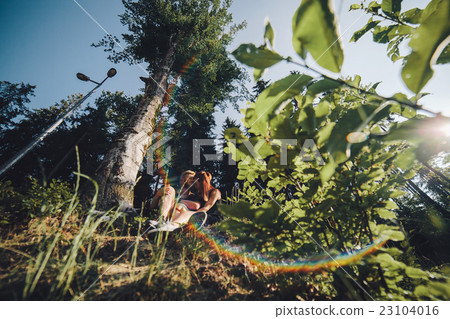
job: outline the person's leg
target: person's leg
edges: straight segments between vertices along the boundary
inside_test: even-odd
[[[181,209],[176,211],[178,212],[177,214],[171,221],[179,224],[184,224],[188,222],[190,218],[195,212],[195,211]]]
[[[174,208],[175,204],[175,198],[176,194],[174,188],[171,186],[165,186],[164,189],[164,194],[162,197],[161,195],[160,204],[161,215],[163,219],[168,219],[170,216]]]
[[[200,209],[200,203],[195,201],[188,200],[182,199],[180,202],[185,205],[188,209],[193,211],[196,210]]]

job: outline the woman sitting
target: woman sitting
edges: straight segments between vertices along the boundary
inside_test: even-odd
[[[159,208],[161,215],[161,219],[165,221],[170,219],[176,218],[181,212],[186,210],[195,211],[201,207],[200,202],[196,200],[197,198],[192,191],[192,183],[195,172],[189,170],[182,173],[180,177],[180,192],[179,203],[176,203],[176,190],[168,183],[167,179],[163,175],[164,186],[158,190],[150,204],[150,208],[154,209]]]
[[[219,222],[222,218],[217,206],[221,199],[221,194],[219,190],[211,185],[212,176],[209,172],[200,171],[193,176],[191,180],[193,184],[194,191],[190,198],[193,201],[200,204],[200,208],[194,211],[186,210],[183,211],[172,219],[172,222],[180,224],[187,223],[192,216],[197,213],[206,213],[205,217],[206,217],[205,225],[210,225]]]

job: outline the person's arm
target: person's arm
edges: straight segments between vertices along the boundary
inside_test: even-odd
[[[150,208],[152,209],[157,208],[157,207],[159,203],[159,201],[161,197],[161,193],[159,190],[153,198],[150,204]]]
[[[208,200],[203,207],[202,207],[195,212],[206,212],[211,208],[212,208],[217,201],[221,199],[221,194],[219,190],[218,189],[214,189],[216,190],[211,191],[210,196]]]

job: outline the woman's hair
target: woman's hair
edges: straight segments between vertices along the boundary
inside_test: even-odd
[[[209,198],[209,194],[212,189],[215,189],[211,184],[212,175],[208,172],[202,171],[198,171],[193,178],[195,182],[195,187],[198,191],[198,195],[206,202]]]
[[[195,174],[195,172],[191,170],[187,170],[183,172],[182,172],[180,177],[180,181],[187,178],[185,177],[188,175],[194,176]]]

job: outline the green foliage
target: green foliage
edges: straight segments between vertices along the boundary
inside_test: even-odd
[[[310,76],[302,74],[292,74],[285,78],[274,83],[262,92],[254,103],[246,112],[246,121],[250,132],[265,135],[268,131],[267,122],[275,117],[277,113],[282,111],[287,105],[280,106],[283,102],[292,98],[301,92],[304,88],[312,79]]]
[[[402,252],[411,250],[397,214],[397,198],[403,194],[400,190],[414,174],[413,165],[417,159],[422,161],[449,147],[436,128],[448,126],[449,121],[446,117],[428,118],[419,115],[410,107],[420,96],[409,99],[401,93],[387,100],[376,93],[376,84],[371,87],[364,87],[359,76],[344,80],[321,76],[314,78],[302,74],[294,73],[264,89],[250,106],[242,111],[244,116],[243,123],[252,136],[247,138],[244,133],[234,129],[225,136],[236,137],[226,149],[238,163],[238,178],[244,182],[239,201],[230,206],[222,205],[221,210],[229,218],[219,226],[232,234],[236,244],[242,245],[247,252],[258,252],[276,259],[303,259],[323,253],[324,248],[331,254],[357,250],[378,238],[388,239],[388,245],[378,253],[348,268],[358,286],[340,271],[330,270],[334,279],[333,284],[338,296],[359,299],[368,298],[358,287],[363,286],[374,297],[380,299],[411,300],[433,298],[446,299],[450,298],[446,291],[439,288],[441,280],[447,280],[443,275],[422,270],[413,258],[402,258]],[[333,16],[328,10],[327,1],[303,1],[294,17],[294,34],[293,45],[300,57],[308,50],[319,64],[319,47],[324,52],[336,36]],[[373,30],[375,41],[388,44],[394,50],[405,37],[410,37],[413,28],[402,24],[397,25],[379,26],[379,21],[369,20],[370,25],[354,34],[353,41],[357,41],[366,32]],[[373,2],[362,8],[375,16],[382,16],[398,22],[404,16],[411,18],[412,13],[401,13],[400,1]],[[336,72],[340,70],[342,52],[336,48],[335,53],[322,66]],[[410,119],[400,123],[393,123],[394,114]],[[315,141],[316,148],[303,149],[307,141]],[[251,55],[241,61],[250,66]],[[422,285],[431,289],[426,297]],[[308,34],[310,43],[302,38]],[[281,139],[291,139],[287,145]],[[290,63],[292,58],[283,58]],[[295,63],[308,68],[305,64]]]
[[[41,216],[45,216],[63,211],[67,208],[72,197],[73,189],[67,182],[54,179],[47,185],[41,185],[37,179],[30,178],[31,185],[28,191],[25,195],[22,204],[24,210],[32,217]]]
[[[21,206],[22,199],[22,195],[16,191],[12,185],[12,182],[8,180],[5,181],[1,180],[0,183],[0,226],[13,224],[15,222],[20,218],[19,214]]]
[[[29,97],[34,95],[34,90],[36,87],[29,84],[14,84],[7,81],[0,81],[0,125],[1,129],[0,133],[5,129],[11,127],[9,126],[13,124],[13,120],[18,116],[24,114],[26,109],[25,104],[30,102]]]
[[[401,0],[383,0],[382,2],[372,1],[368,6],[360,5],[352,5],[350,10],[363,10],[372,16],[363,28],[354,33],[352,40],[356,42],[367,32],[372,31],[374,42],[387,44],[388,56],[395,62],[400,59],[405,59],[402,75],[403,81],[412,92],[419,93],[433,75],[432,65],[439,63],[448,63],[448,38],[450,34],[450,10],[448,1],[442,0],[431,0],[424,10],[414,8],[401,13]],[[409,39],[411,53],[405,57],[400,55],[400,46],[402,42]]]
[[[109,59],[114,62],[126,61],[133,65],[136,61],[144,61],[148,63],[148,69],[151,73],[157,70],[169,48],[176,48],[174,66],[172,71],[176,74],[190,58],[199,52],[209,50],[222,43],[219,38],[226,42],[230,40],[230,36],[223,33],[225,26],[231,25],[232,17],[228,10],[232,1],[210,0],[187,0],[182,1],[156,0],[123,0],[125,12],[120,15],[121,23],[127,27],[130,33],[123,34],[125,50],[120,49],[116,51],[117,44],[111,37],[107,36],[94,46],[99,47],[105,47],[105,51],[110,52]],[[237,26],[231,26],[232,30]]]
[[[139,95],[135,97],[129,97],[120,92],[103,92],[95,101],[93,106],[89,105],[84,109],[80,109],[67,119],[50,135],[30,153],[23,158],[5,173],[4,177],[12,182],[14,187],[23,194],[27,192],[28,176],[41,180],[53,178],[73,183],[75,178],[73,173],[77,168],[76,158],[74,152],[75,146],[78,145],[80,150],[80,159],[84,172],[93,175],[102,158],[124,127],[135,110],[140,99]],[[52,124],[74,103],[78,100],[79,96],[74,95],[51,106],[38,109],[27,109],[20,121],[14,123],[0,134],[0,161],[4,163],[28,144],[30,140],[42,132]]]

